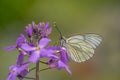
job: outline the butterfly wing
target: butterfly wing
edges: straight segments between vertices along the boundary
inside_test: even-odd
[[[76,62],[83,62],[87,60],[91,57],[92,57],[94,53],[94,49],[87,43],[81,40],[79,40],[79,43],[77,43],[67,44],[66,47],[70,57]]]
[[[78,35],[70,37],[71,38],[66,39],[66,43],[65,46],[67,50],[70,57],[76,62],[83,62],[89,59],[93,56],[94,52],[94,49],[97,48],[95,47],[99,45],[102,40],[102,39],[99,35],[93,34],[87,34],[85,35],[81,36],[83,35]]]
[[[88,34],[84,36],[86,38],[84,40],[90,44],[93,48],[95,48],[101,43],[102,39],[102,37],[98,35],[94,34]]]

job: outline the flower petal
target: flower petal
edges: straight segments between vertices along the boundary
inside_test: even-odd
[[[61,47],[59,46],[55,47],[57,46],[48,46],[47,49],[50,50],[61,50]]]
[[[21,52],[18,56],[17,61],[17,65],[19,65],[23,64],[24,58],[24,56]]]
[[[35,50],[35,47],[31,46],[26,43],[25,43],[21,45],[21,48],[26,51],[31,51]]]
[[[53,55],[54,51],[53,50],[49,50],[41,49],[40,54],[40,58],[57,58],[58,60],[58,58],[54,53]]]
[[[10,71],[14,69],[15,68],[17,67],[13,65],[12,64],[9,68]]]
[[[16,73],[12,75],[10,80],[16,80],[17,77],[17,73]]]
[[[65,63],[68,63],[69,62],[68,53],[64,50],[62,49],[60,52],[60,60]]]
[[[68,66],[61,61],[58,61],[58,65],[57,69],[65,68],[69,74],[72,74],[72,72],[70,71]]]
[[[16,49],[15,48],[17,47],[13,45],[14,46],[9,46],[6,48],[3,49],[9,51]]]
[[[43,38],[39,41],[39,45],[37,45],[41,48],[44,48],[46,45],[47,47],[47,45],[51,40],[47,38]]]
[[[18,45],[23,42],[26,42],[26,39],[24,35],[22,34],[20,34],[20,36],[16,41],[16,45]]]
[[[7,79],[5,80],[16,80],[17,74],[17,72],[11,73],[11,71],[8,75]]]
[[[12,74],[9,73],[7,79],[5,80],[12,80],[10,79],[12,75]]]
[[[25,68],[27,68],[29,64],[28,62],[26,63],[25,63],[21,66],[19,68],[17,71],[19,72],[17,73],[21,73],[24,69],[25,71]]]
[[[35,63],[39,60],[40,56],[40,52],[38,51],[34,51],[30,56],[29,61]]]
[[[24,77],[30,72],[28,71],[26,69],[24,70],[19,74],[21,77]]]

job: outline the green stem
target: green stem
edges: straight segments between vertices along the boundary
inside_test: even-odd
[[[35,69],[37,68],[35,67],[32,68],[28,71],[30,72]]]
[[[39,61],[41,63],[48,65],[48,63],[47,62]]]
[[[49,66],[48,68],[45,68],[38,71],[40,72],[46,70],[51,69]]]
[[[39,80],[39,62],[37,62],[36,65],[36,80]]]
[[[23,77],[26,79],[30,79],[35,80],[35,78],[27,77]],[[21,80],[22,80],[22,79],[21,78]]]

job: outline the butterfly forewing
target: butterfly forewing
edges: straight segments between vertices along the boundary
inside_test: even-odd
[[[72,40],[72,44],[70,41],[67,45],[67,47],[66,47],[70,57],[75,61],[78,62],[83,62],[87,60],[91,57],[92,57],[94,53],[94,48],[93,50],[92,46],[89,45],[89,44],[82,40],[78,40],[78,42],[73,42]]]
[[[93,34],[88,34],[84,35],[83,36],[81,35],[77,35],[70,37],[67,39],[66,38],[66,43],[64,43],[65,46],[67,50],[70,57],[76,62],[83,62],[89,59],[93,56],[94,52],[94,49],[99,45],[102,40],[102,39],[99,35]]]

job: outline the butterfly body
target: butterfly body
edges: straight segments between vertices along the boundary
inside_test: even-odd
[[[69,37],[70,38],[61,37],[61,41],[60,39],[61,45],[62,47],[66,48],[68,54],[71,58],[73,60],[76,62],[83,62],[89,59],[93,56],[95,48],[101,43],[102,39],[102,37],[96,34],[87,34],[83,35],[77,35]]]

